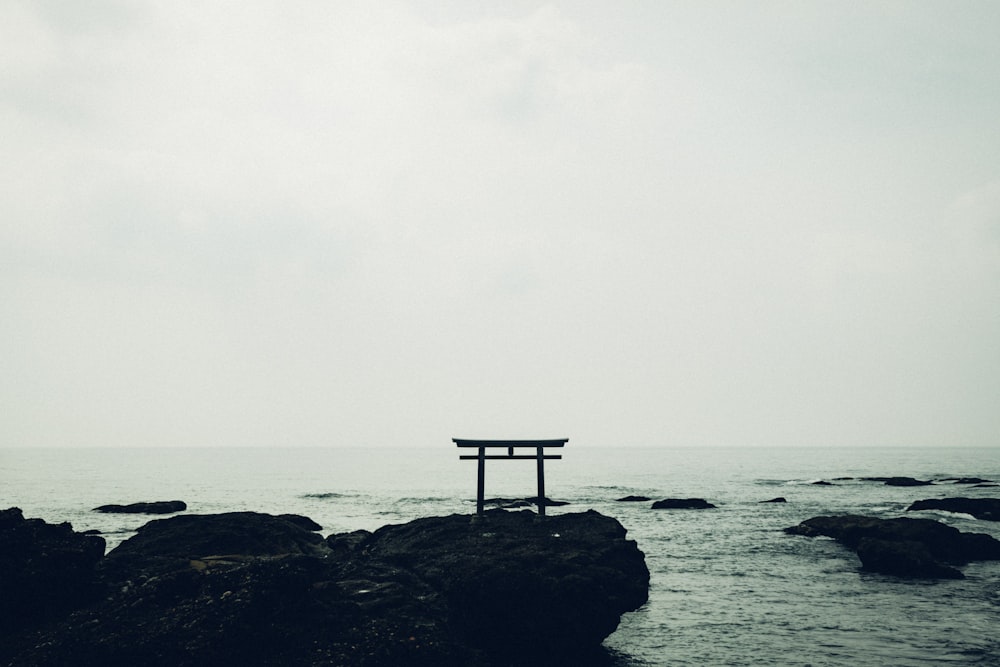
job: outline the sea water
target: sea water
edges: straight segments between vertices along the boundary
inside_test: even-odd
[[[1000,562],[974,563],[964,567],[964,580],[911,580],[860,572],[857,556],[831,539],[787,536],[781,530],[817,515],[853,513],[886,518],[906,515],[905,508],[916,499],[943,497],[1000,497],[1000,488],[976,488],[944,482],[924,487],[892,487],[859,478],[896,475],[928,479],[977,476],[1000,481],[1000,449],[955,448],[573,448],[571,440],[560,460],[546,462],[546,495],[571,504],[547,510],[551,514],[592,509],[620,520],[645,554],[651,574],[649,602],[623,618],[620,627],[605,643],[619,665],[1000,665]],[[0,449],[0,508],[21,506],[26,516],[71,523],[78,530],[100,530],[112,549],[153,516],[96,513],[91,509],[102,504],[178,499],[188,503],[188,513],[243,511],[304,514],[324,525],[324,534],[399,523],[424,516],[475,512],[476,463],[458,460],[458,449],[444,444],[439,448],[221,449]],[[536,495],[534,461],[489,461],[486,468],[486,497],[522,497]],[[628,495],[704,498],[718,507],[710,510],[652,510],[649,503],[622,503],[615,499]],[[1000,538],[1000,524],[943,512],[908,513],[933,518],[968,532],[984,532]],[[787,503],[762,503],[780,495]]]

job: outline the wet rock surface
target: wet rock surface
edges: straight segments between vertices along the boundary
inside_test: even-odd
[[[653,502],[652,509],[709,509],[716,508],[715,505],[700,498],[691,498],[685,499],[670,498]]]
[[[1000,499],[988,498],[973,499],[969,498],[943,498],[939,499],[930,499],[914,501],[906,511],[938,510],[972,515],[979,520],[1000,521]]]
[[[932,485],[933,481],[919,480],[911,477],[899,476],[893,476],[891,477],[863,477],[862,481],[870,481],[881,482],[889,486],[898,486],[903,487]]]
[[[600,664],[606,657],[599,643],[617,627],[621,614],[639,608],[646,600],[649,576],[642,553],[617,521],[592,511],[542,518],[531,512],[490,511],[481,517],[452,515],[323,538],[294,520],[249,512],[214,515],[186,515],[153,521],[103,558],[104,540],[75,534],[68,525],[28,524],[10,510],[0,514],[4,549],[26,562],[39,549],[31,535],[57,531],[60,542],[87,556],[71,574],[62,573],[61,583],[72,582],[87,595],[67,594],[42,618],[0,628],[0,664],[204,665],[209,664],[282,665],[424,665]],[[31,571],[3,582],[21,585],[21,599],[46,587]],[[6,594],[0,602],[7,621],[17,612]],[[7,538],[13,532],[30,536],[15,543]]]
[[[134,503],[126,505],[114,504],[103,505],[93,509],[93,511],[105,513],[146,514],[164,514],[181,512],[187,510],[187,505],[183,501],[175,500],[170,501],[159,501]]]
[[[811,537],[822,536],[832,537],[857,553],[865,570],[904,577],[963,578],[962,573],[954,567],[976,560],[1000,560],[1000,542],[988,535],[976,533],[963,533],[956,529],[933,520],[905,518],[885,519],[852,515],[814,517],[796,526],[784,529],[787,534]]]

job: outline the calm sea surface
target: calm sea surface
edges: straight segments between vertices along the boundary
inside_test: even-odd
[[[620,520],[645,553],[652,577],[649,603],[624,618],[618,631],[605,642],[619,657],[619,665],[1000,665],[1000,563],[975,563],[963,568],[967,578],[959,581],[902,580],[859,572],[857,557],[831,540],[785,536],[780,530],[816,515],[854,513],[882,517],[900,516],[912,500],[938,497],[1000,497],[1000,488],[973,488],[944,483],[928,487],[893,487],[849,478],[902,475],[924,479],[971,476],[1000,480],[1000,448],[782,449],[740,448],[722,449],[574,448],[570,441],[561,460],[547,463],[546,494],[572,504],[549,513],[593,509]],[[474,512],[475,462],[459,461],[457,448],[444,445],[435,449],[0,449],[0,507],[20,506],[28,517],[71,522],[76,530],[99,529],[113,548],[152,517],[98,514],[90,510],[101,504],[178,499],[187,502],[191,514],[241,510],[305,514],[322,524],[326,534],[408,521],[423,516]],[[522,461],[487,463],[487,496],[521,497],[535,495],[534,463]],[[617,503],[614,499],[631,494],[658,497],[701,497],[719,506],[716,510],[652,511],[647,503]],[[1000,539],[1000,525],[960,515],[921,512],[964,531],[989,533]],[[780,495],[786,504],[760,504]],[[816,480],[834,481],[832,486],[813,485]]]

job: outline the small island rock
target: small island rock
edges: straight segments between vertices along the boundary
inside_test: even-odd
[[[906,511],[933,510],[938,510],[973,515],[976,519],[991,521],[1000,521],[1000,499],[990,498],[942,498],[940,499],[930,499],[914,501]]]
[[[785,530],[787,534],[812,537],[829,536],[857,552],[865,570],[905,577],[935,577],[958,578],[964,576],[952,565],[963,565],[974,560],[1000,560],[1000,542],[990,536],[976,533],[963,533],[954,528],[930,519],[897,518],[887,519],[852,515],[815,517]]]
[[[126,505],[113,504],[103,505],[94,509],[93,511],[108,513],[149,514],[164,514],[180,512],[188,509],[185,502],[177,500],[171,501],[162,501],[134,503]]]
[[[710,503],[703,499],[699,498],[677,499],[672,498],[655,501],[652,506],[652,509],[706,509],[717,508],[714,504]]]

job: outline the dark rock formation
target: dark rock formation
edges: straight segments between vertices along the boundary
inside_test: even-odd
[[[96,566],[104,555],[105,542],[103,538],[74,532],[68,523],[53,525],[38,519],[25,519],[19,507],[0,511],[0,658],[4,646],[9,639],[27,628],[63,616],[74,609],[96,600],[102,591],[96,579]]]
[[[906,511],[933,510],[939,510],[960,513],[969,514],[981,520],[1000,521],[1000,499],[988,498],[973,499],[969,498],[944,498],[920,500],[913,502]]]
[[[187,509],[186,505],[183,501],[176,500],[170,501],[143,502],[126,505],[111,504],[98,507],[93,510],[94,511],[105,513],[156,514],[164,514],[180,512]]]
[[[785,503],[788,501],[783,497],[777,497],[772,499],[764,501],[759,501],[762,503]]]
[[[653,502],[652,509],[705,509],[716,508],[716,506],[700,498],[691,498],[687,499],[665,499]]]
[[[962,578],[962,573],[950,566],[962,565],[974,560],[1000,560],[1000,542],[988,535],[972,533],[962,533],[953,527],[928,519],[899,518],[886,520],[870,517],[847,515],[815,517],[785,530],[788,534],[812,537],[821,535],[831,537],[857,552],[864,569],[880,573],[911,577],[937,577]]]
[[[335,534],[328,536],[326,543],[328,547],[334,555],[342,555],[346,553],[354,551],[370,537],[372,533],[366,530],[358,530],[347,533]]]
[[[294,521],[262,514],[186,515],[153,521],[109,554],[96,571],[102,595],[75,604],[51,624],[35,624],[9,644],[0,644],[0,665],[90,664],[182,667],[207,664],[389,666],[425,665],[592,664],[602,640],[616,628],[621,614],[639,607],[646,601],[649,575],[641,552],[616,520],[591,512],[541,518],[533,512],[493,511],[480,517],[452,515],[323,538]],[[87,581],[95,581],[91,564]]]
[[[278,518],[294,524],[309,531],[318,531],[322,530],[322,526],[308,517],[294,514],[282,514],[277,517]]]
[[[616,521],[592,511],[555,516],[540,520],[531,512],[508,513],[496,510],[472,521],[466,516],[424,519],[379,529],[361,546],[365,554],[375,562],[408,570],[442,594],[449,610],[449,624],[469,643],[494,655],[521,656],[545,654],[550,661],[561,661],[576,652],[576,647],[594,647],[617,627],[620,615],[645,603],[648,587],[648,570],[634,542],[625,540],[625,529]]]
[[[647,502],[651,499],[649,497],[638,495],[628,495],[628,496],[617,499],[617,502]]]
[[[960,571],[935,559],[926,545],[922,542],[902,540],[887,540],[865,537],[858,542],[856,550],[864,570],[904,577],[935,578],[946,578],[959,579],[965,577]]]
[[[919,480],[909,477],[890,477],[884,481],[885,485],[892,486],[903,486],[907,487],[914,486],[921,486],[932,485],[933,481]]]
[[[994,481],[975,477],[962,477],[960,478],[945,478],[941,481],[948,481],[957,484],[977,485],[991,483]]]
[[[911,486],[922,486],[934,484],[933,482],[920,480],[911,477],[895,476],[890,477],[866,477],[860,478],[865,481],[883,482],[885,485],[906,487]]]
[[[830,486],[834,485],[831,482],[823,480],[820,480],[812,482],[813,485],[824,486]]]

